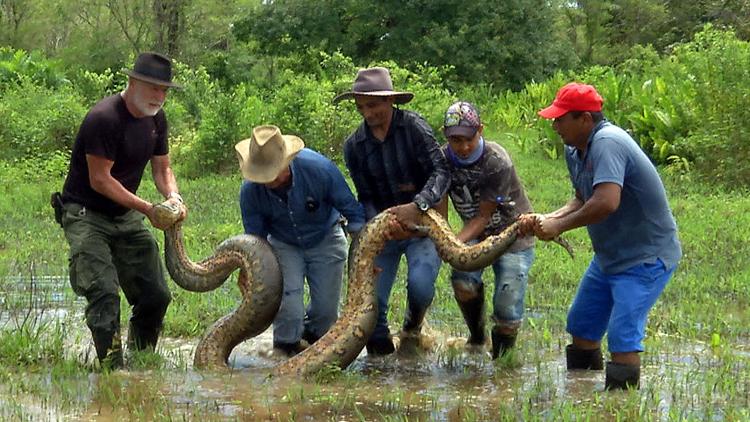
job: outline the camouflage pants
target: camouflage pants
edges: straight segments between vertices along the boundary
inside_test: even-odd
[[[92,211],[78,204],[67,203],[62,220],[66,238],[70,247],[69,260],[70,283],[75,293],[86,298],[88,304],[85,312],[86,322],[93,336],[99,359],[104,359],[108,350],[119,347],[120,317],[120,287],[132,308],[129,344],[139,349],[155,346],[171,296],[165,280],[157,243],[143,223],[144,216],[136,211],[130,211],[121,216],[111,217]]]

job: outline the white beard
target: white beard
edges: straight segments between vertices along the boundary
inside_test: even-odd
[[[162,107],[162,105],[156,106],[150,105],[146,99],[136,91],[133,96],[132,100],[134,105],[136,109],[146,117],[152,117],[156,115]]]

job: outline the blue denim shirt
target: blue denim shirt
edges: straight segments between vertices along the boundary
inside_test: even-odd
[[[588,147],[583,155],[575,148],[566,146],[566,159],[572,183],[584,201],[589,201],[596,185],[602,183],[614,183],[622,187],[619,208],[599,223],[586,226],[596,255],[594,260],[606,274],[615,274],[640,263],[653,263],[660,258],[669,269],[676,266],[682,254],[675,220],[671,212],[664,187],[656,168],[628,133],[604,120],[594,127],[588,141]]]
[[[297,154],[290,164],[292,182],[285,201],[274,191],[261,184],[244,180],[240,190],[240,208],[245,232],[263,237],[270,235],[282,242],[308,249],[317,245],[337,222],[342,214],[348,221],[347,230],[351,232],[358,231],[363,227],[365,220],[363,207],[355,198],[338,167],[331,161],[319,153],[306,148]]]

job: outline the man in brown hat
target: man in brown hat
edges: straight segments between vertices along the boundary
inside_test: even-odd
[[[277,126],[260,126],[253,129],[252,137],[238,143],[235,147],[242,175],[246,180],[242,185],[240,193],[240,206],[245,232],[267,238],[278,258],[283,278],[283,293],[280,307],[273,324],[274,354],[285,357],[294,355],[325,334],[338,317],[338,307],[347,253],[347,240],[340,222],[343,214],[347,222],[346,230],[355,237],[365,223],[364,210],[354,197],[338,167],[331,161],[320,154],[304,147],[303,141],[295,136],[282,134]],[[304,283],[306,279],[309,287],[310,299],[308,308],[304,307]]]
[[[434,285],[441,263],[432,240],[415,233],[412,229],[418,216],[439,202],[448,189],[450,177],[447,163],[429,125],[418,113],[398,109],[393,105],[404,104],[414,98],[412,93],[394,91],[388,69],[380,67],[359,70],[351,91],[336,96],[335,103],[345,99],[353,99],[364,121],[347,139],[344,146],[344,157],[368,219],[389,207],[400,223],[391,228],[389,241],[374,263],[383,271],[378,275],[377,288],[379,310],[376,328],[367,345],[368,354],[389,354],[395,350],[388,327],[387,314],[390,293],[394,282],[401,256],[406,255],[408,264],[407,287],[408,303],[400,345],[413,347],[417,341],[425,314],[434,297]]]
[[[162,108],[169,87],[178,87],[172,81],[171,62],[167,57],[154,53],[142,53],[138,57],[132,70],[123,70],[129,77],[125,91],[99,101],[87,114],[78,132],[61,198],[61,221],[69,246],[70,282],[75,293],[87,299],[86,322],[92,333],[97,356],[102,367],[117,368],[123,365],[120,331],[120,287],[132,307],[127,346],[132,350],[153,350],[156,345],[166,310],[171,298],[164,276],[157,242],[143,223],[144,215],[155,228],[164,229],[157,221],[152,203],[137,195],[145,166],[150,161],[156,189],[168,200],[181,207],[183,219],[186,213],[170,164],[167,139],[167,121]]]

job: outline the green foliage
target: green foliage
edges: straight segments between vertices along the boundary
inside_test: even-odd
[[[48,59],[41,53],[37,51],[30,53],[20,50],[0,46],[0,95],[9,85],[21,83],[25,80],[29,80],[35,84],[53,88],[57,88],[69,83],[64,74],[59,68],[59,63]]]
[[[14,159],[45,155],[53,152],[72,148],[78,126],[86,113],[81,96],[68,85],[56,90],[48,87],[37,85],[23,76],[18,84],[10,86],[2,94],[0,105],[0,119],[3,123],[0,127],[0,155],[5,159]]]
[[[63,345],[64,329],[59,323],[51,322],[45,322],[32,315],[21,316],[16,330],[3,330],[0,339],[0,363],[5,367],[18,366],[49,366],[62,362],[64,358],[64,349]]]
[[[549,104],[560,87],[571,80],[593,84],[605,100],[603,113],[609,120],[629,131],[647,154],[658,164],[670,164],[674,173],[685,175],[691,168],[703,178],[721,182],[725,186],[746,186],[750,179],[750,146],[747,142],[750,131],[747,87],[750,83],[750,43],[740,40],[731,32],[718,30],[709,25],[690,42],[676,47],[671,55],[661,58],[651,48],[633,48],[632,57],[617,67],[593,66],[579,72],[560,72],[542,83],[527,83],[521,92],[505,92],[485,108],[484,117],[486,122],[507,133],[507,139],[527,151],[537,150],[539,154],[553,159],[561,156],[562,143],[548,121],[537,117],[537,111]]]
[[[116,78],[111,69],[107,69],[101,73],[98,73],[84,69],[79,69],[72,78],[72,83],[76,90],[81,96],[87,106],[92,106],[101,99],[106,96],[114,94],[124,88],[125,80],[122,78]]]
[[[557,35],[547,23],[553,20],[554,10],[549,2],[540,0],[499,2],[487,0],[476,1],[469,7],[456,7],[455,1],[443,0],[426,2],[389,0],[381,2],[288,0],[267,3],[252,9],[235,23],[233,34],[242,41],[256,41],[260,50],[269,55],[286,57],[313,49],[331,53],[339,51],[360,63],[391,60],[417,72],[420,65],[440,67],[451,66],[451,71],[444,75],[450,79],[465,82],[488,82],[504,88],[517,88],[532,78],[544,79],[558,66],[569,67],[574,59],[564,52],[566,42]],[[258,25],[258,22],[284,22],[284,25]]]

